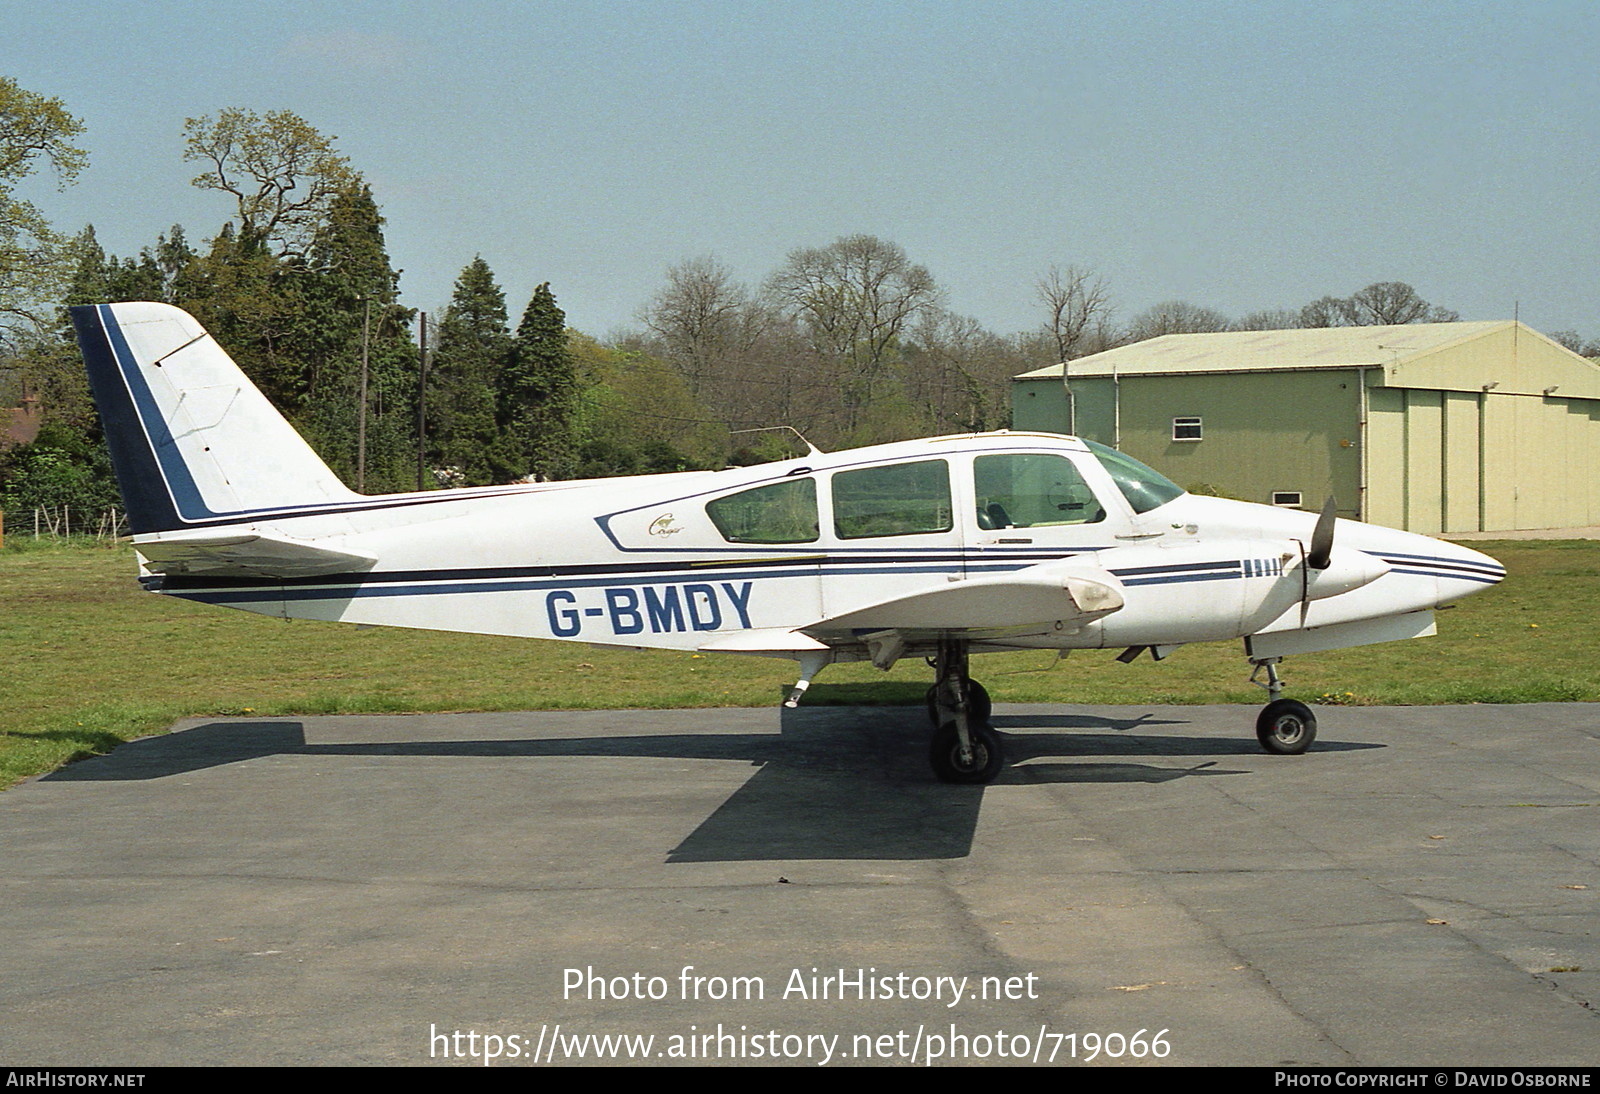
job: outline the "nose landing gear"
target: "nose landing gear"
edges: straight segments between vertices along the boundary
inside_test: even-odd
[[[1257,738],[1264,750],[1275,755],[1296,755],[1304,753],[1315,740],[1317,724],[1315,715],[1307,705],[1298,701],[1281,697],[1283,685],[1276,669],[1281,658],[1272,657],[1251,662],[1256,666],[1249,681],[1268,691],[1269,701],[1258,716],[1256,726]],[[1264,669],[1266,676],[1265,682],[1258,679]]]

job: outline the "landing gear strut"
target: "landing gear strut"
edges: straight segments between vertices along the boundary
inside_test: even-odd
[[[1281,698],[1283,684],[1277,672],[1277,666],[1281,659],[1275,657],[1254,661],[1255,668],[1249,680],[1268,691],[1269,701],[1258,716],[1256,727],[1258,741],[1267,752],[1279,755],[1296,755],[1304,753],[1315,740],[1317,724],[1315,716],[1309,707],[1299,701]],[[1257,679],[1264,669],[1266,676],[1265,682]]]
[[[930,747],[930,761],[936,775],[942,781],[960,784],[986,784],[996,778],[1005,764],[1000,738],[989,723],[992,705],[986,690],[968,677],[968,645],[960,640],[940,639],[933,663],[937,678],[928,695],[929,714],[935,728]]]

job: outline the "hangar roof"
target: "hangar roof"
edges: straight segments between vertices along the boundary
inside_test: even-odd
[[[1069,362],[1070,378],[1264,372],[1316,369],[1382,368],[1386,386],[1458,390],[1498,389],[1503,393],[1547,394],[1559,387],[1563,397],[1600,398],[1600,366],[1514,320],[1161,335]],[[1019,375],[1016,380],[1063,379],[1063,366],[1058,364]]]
[[[1389,367],[1421,354],[1434,352],[1448,345],[1513,325],[1512,320],[1226,332],[1164,335],[1070,361],[1071,376],[1140,375],[1198,372],[1234,372],[1312,368]],[[1023,374],[1021,378],[1038,379],[1062,376],[1061,364]]]

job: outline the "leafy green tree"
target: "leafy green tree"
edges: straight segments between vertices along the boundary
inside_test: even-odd
[[[568,343],[565,317],[547,283],[539,285],[523,314],[508,357],[497,378],[501,450],[514,478],[532,473],[542,478],[564,477],[572,471],[572,430],[577,390],[574,359]]]
[[[84,125],[67,111],[61,100],[26,91],[10,78],[0,76],[0,352],[16,350],[20,340],[50,330],[53,309],[70,268],[64,240],[52,229],[38,207],[15,196],[15,186],[42,166],[50,167],[62,187],[71,183],[86,165],[87,153],[70,142],[84,131]]]
[[[578,375],[574,436],[577,453],[576,477],[584,478],[722,467],[727,455],[728,437],[724,424],[709,419],[703,407],[694,397],[687,380],[671,364],[645,353],[603,346],[591,338],[574,332],[570,339]]]
[[[7,450],[0,462],[0,478],[5,483],[0,490],[0,510],[15,514],[26,513],[35,508],[59,508],[64,506],[86,513],[102,510],[118,504],[118,496],[104,446],[87,439],[81,432],[55,425],[46,425],[32,443]]]
[[[185,159],[205,164],[207,169],[191,181],[195,186],[232,195],[236,214],[211,241],[208,253],[190,265],[185,305],[234,356],[244,370],[278,406],[296,417],[307,409],[315,386],[314,365],[305,352],[307,327],[304,270],[319,234],[331,220],[337,199],[360,181],[333,142],[292,111],[256,112],[233,108],[185,121]]]
[[[441,320],[430,369],[427,402],[428,442],[435,466],[447,482],[468,485],[490,485],[505,468],[499,458],[500,441],[496,380],[511,353],[512,340],[508,327],[504,295],[487,263],[478,255],[462,272],[455,284],[451,302]]]
[[[361,490],[405,489],[414,475],[417,354],[408,332],[412,312],[398,303],[398,274],[390,263],[383,235],[383,219],[371,190],[328,137],[291,111],[257,113],[234,108],[186,121],[186,159],[207,165],[193,184],[233,196],[235,213],[201,258],[184,262],[186,245],[178,235],[158,248],[153,260],[169,290],[180,296],[274,403],[288,415],[336,473]]]
[[[67,307],[110,302],[110,278],[107,255],[99,243],[92,223],[86,226],[70,243],[69,248],[73,263],[73,271],[65,295],[64,303]],[[70,331],[70,325],[64,312],[61,320],[63,333]]]
[[[185,159],[206,165],[206,169],[192,181],[197,187],[222,191],[234,197],[238,214],[237,233],[242,241],[265,245],[279,258],[303,256],[340,193],[358,180],[348,161],[335,147],[335,138],[324,135],[291,110],[269,111],[265,115],[232,107],[216,114],[186,120]]]
[[[303,305],[299,282],[291,276],[292,270],[259,239],[240,232],[228,221],[211,241],[208,250],[193,264],[187,299],[180,303],[229,351],[241,368],[278,408],[293,416],[303,411],[311,391],[306,363],[292,349]]]
[[[196,294],[201,273],[198,267],[198,256],[190,246],[181,225],[174,224],[169,233],[159,236],[154,252],[154,259],[161,278],[160,300],[182,307]]]
[[[142,249],[137,258],[122,259],[106,254],[98,242],[93,225],[89,225],[69,242],[68,250],[72,263],[72,274],[62,302],[67,306],[138,300],[183,304],[195,274],[196,257],[185,241],[181,225],[174,225],[170,235],[161,234],[155,247]],[[72,336],[70,322],[64,310],[61,316],[61,333],[71,342]]]

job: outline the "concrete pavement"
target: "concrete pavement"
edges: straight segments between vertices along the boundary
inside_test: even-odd
[[[737,1063],[1008,1059],[1097,1063],[1550,1065],[1600,1062],[1600,705],[1319,709],[1320,741],[1305,757],[1269,757],[1253,741],[1254,707],[996,707],[1012,766],[989,788],[947,787],[930,779],[922,713],[888,707],[199,720],[0,794],[0,1060],[11,1065],[443,1063],[496,1051],[503,1067],[597,1055]],[[590,1036],[654,1037],[602,1046]]]

